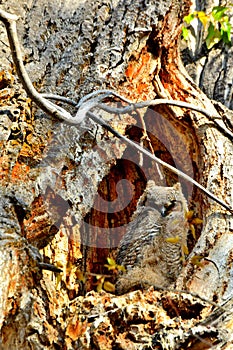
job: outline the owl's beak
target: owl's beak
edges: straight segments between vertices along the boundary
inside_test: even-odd
[[[167,207],[166,209],[164,205],[163,207],[162,207],[160,212],[162,217],[165,217],[167,214]]]
[[[176,211],[181,210],[182,203],[180,201],[172,200],[170,204],[166,204],[163,206],[162,207],[160,211],[162,217],[166,217],[171,211]]]

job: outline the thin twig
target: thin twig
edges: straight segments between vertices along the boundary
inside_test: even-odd
[[[70,105],[74,107],[77,107],[77,103],[73,100],[63,96],[47,93],[41,93],[41,96],[47,99],[50,99],[65,103]]]
[[[215,123],[217,127],[221,129],[226,136],[231,140],[233,140],[233,132],[232,132],[227,128],[219,117],[218,115],[213,116],[213,114],[208,112],[207,110],[198,106],[186,102],[168,99],[156,99],[154,100],[150,100],[144,101],[137,103],[132,103],[128,106],[127,106],[120,108],[116,108],[102,104],[97,107],[99,107],[109,113],[111,113],[124,114],[129,113],[136,109],[142,109],[140,108],[150,107],[163,104],[175,106],[183,108],[191,109],[203,114],[204,115],[211,121]]]
[[[81,105],[82,104],[88,100],[93,98],[94,97],[100,96],[103,95],[100,100],[102,100],[106,97],[111,96],[117,97],[121,100],[129,104],[130,104],[133,102],[129,99],[128,99],[121,95],[117,93],[113,90],[107,89],[101,89],[99,90],[98,90],[88,94],[81,98],[77,105],[77,107],[80,107]],[[105,94],[105,97],[102,97],[104,96]],[[98,98],[99,100],[99,97]]]
[[[51,271],[57,273],[61,273],[62,271],[63,270],[51,264],[42,262],[39,262],[37,263],[39,268],[43,270],[46,270]]]

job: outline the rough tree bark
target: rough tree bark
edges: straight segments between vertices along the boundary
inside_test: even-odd
[[[78,128],[47,117],[30,102],[19,82],[12,65],[5,29],[1,25],[0,126],[1,157],[0,162],[0,235],[1,264],[0,305],[1,349],[201,349],[216,345],[223,349],[231,349],[232,340],[232,265],[233,227],[231,214],[187,183],[181,180],[190,207],[203,222],[202,228],[196,230],[196,240],[190,236],[189,243],[190,256],[175,287],[190,291],[227,308],[221,309],[189,294],[166,291],[138,291],[119,297],[103,292],[99,293],[92,291],[84,297],[84,292],[95,288],[94,274],[106,274],[106,258],[114,253],[149,177],[162,185],[170,185],[179,180],[173,173],[160,169],[165,176],[162,180],[155,165],[131,150],[100,127],[87,120]],[[232,112],[222,105],[210,100],[191,79],[183,67],[179,51],[179,37],[183,17],[189,13],[191,5],[189,0],[143,1],[43,1],[1,1],[2,8],[20,16],[19,35],[24,48],[25,65],[37,89],[44,92],[53,92],[77,100],[96,89],[110,88],[135,101],[160,97],[177,99],[198,105],[219,114],[228,129],[232,127]],[[232,206],[232,173],[233,155],[232,140],[219,129],[214,122],[196,112],[165,105],[123,117],[120,121],[112,120],[112,125],[136,141],[142,141],[142,117],[155,154],[189,174],[227,203]],[[63,272],[59,275],[39,270],[33,246],[39,249],[45,261],[61,268]],[[198,267],[189,262],[194,255],[204,256],[214,261]],[[209,86],[202,78],[202,85],[211,98],[217,95],[208,92]],[[218,80],[225,87],[228,83],[219,74]],[[83,281],[80,271],[87,273],[87,280]],[[219,99],[229,107],[232,101]],[[227,64],[224,75],[231,76]],[[130,197],[131,201],[125,204],[123,199]]]

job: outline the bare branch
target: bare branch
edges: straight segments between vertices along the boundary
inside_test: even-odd
[[[150,100],[144,101],[137,103],[132,103],[128,106],[121,108],[116,108],[102,104],[97,107],[99,107],[107,112],[111,113],[124,114],[132,112],[133,110],[148,107],[150,107],[163,104],[175,106],[183,108],[191,109],[203,114],[204,115],[211,121],[216,124],[217,128],[221,130],[226,136],[230,138],[230,140],[233,140],[233,132],[232,132],[226,127],[221,119],[218,115],[214,115],[208,112],[207,110],[196,105],[181,101],[165,99],[156,99],[154,100]]]
[[[37,264],[40,269],[45,270],[51,271],[57,273],[61,273],[62,271],[61,269],[51,264],[42,262],[38,262]]]
[[[117,93],[113,90],[107,89],[101,89],[96,91],[95,91],[89,94],[84,96],[85,97],[81,98],[77,105],[77,107],[80,107],[81,104],[94,97],[100,96],[98,98],[99,101],[105,99],[103,98],[112,96],[117,97],[121,100],[130,104],[132,103],[132,101]],[[104,96],[101,96],[102,95]]]

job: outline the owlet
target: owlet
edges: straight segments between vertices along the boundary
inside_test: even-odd
[[[117,264],[122,265],[126,268],[126,273],[119,276],[116,285],[116,293],[121,294],[140,288],[145,288],[154,285],[164,287],[168,286],[176,280],[182,267],[182,263],[184,259],[184,252],[187,245],[188,223],[186,217],[187,207],[187,203],[180,186],[179,182],[172,187],[166,187],[156,186],[153,180],[149,180],[143,194],[140,198],[138,202],[137,208],[128,226],[126,233],[120,243],[116,260]]]

